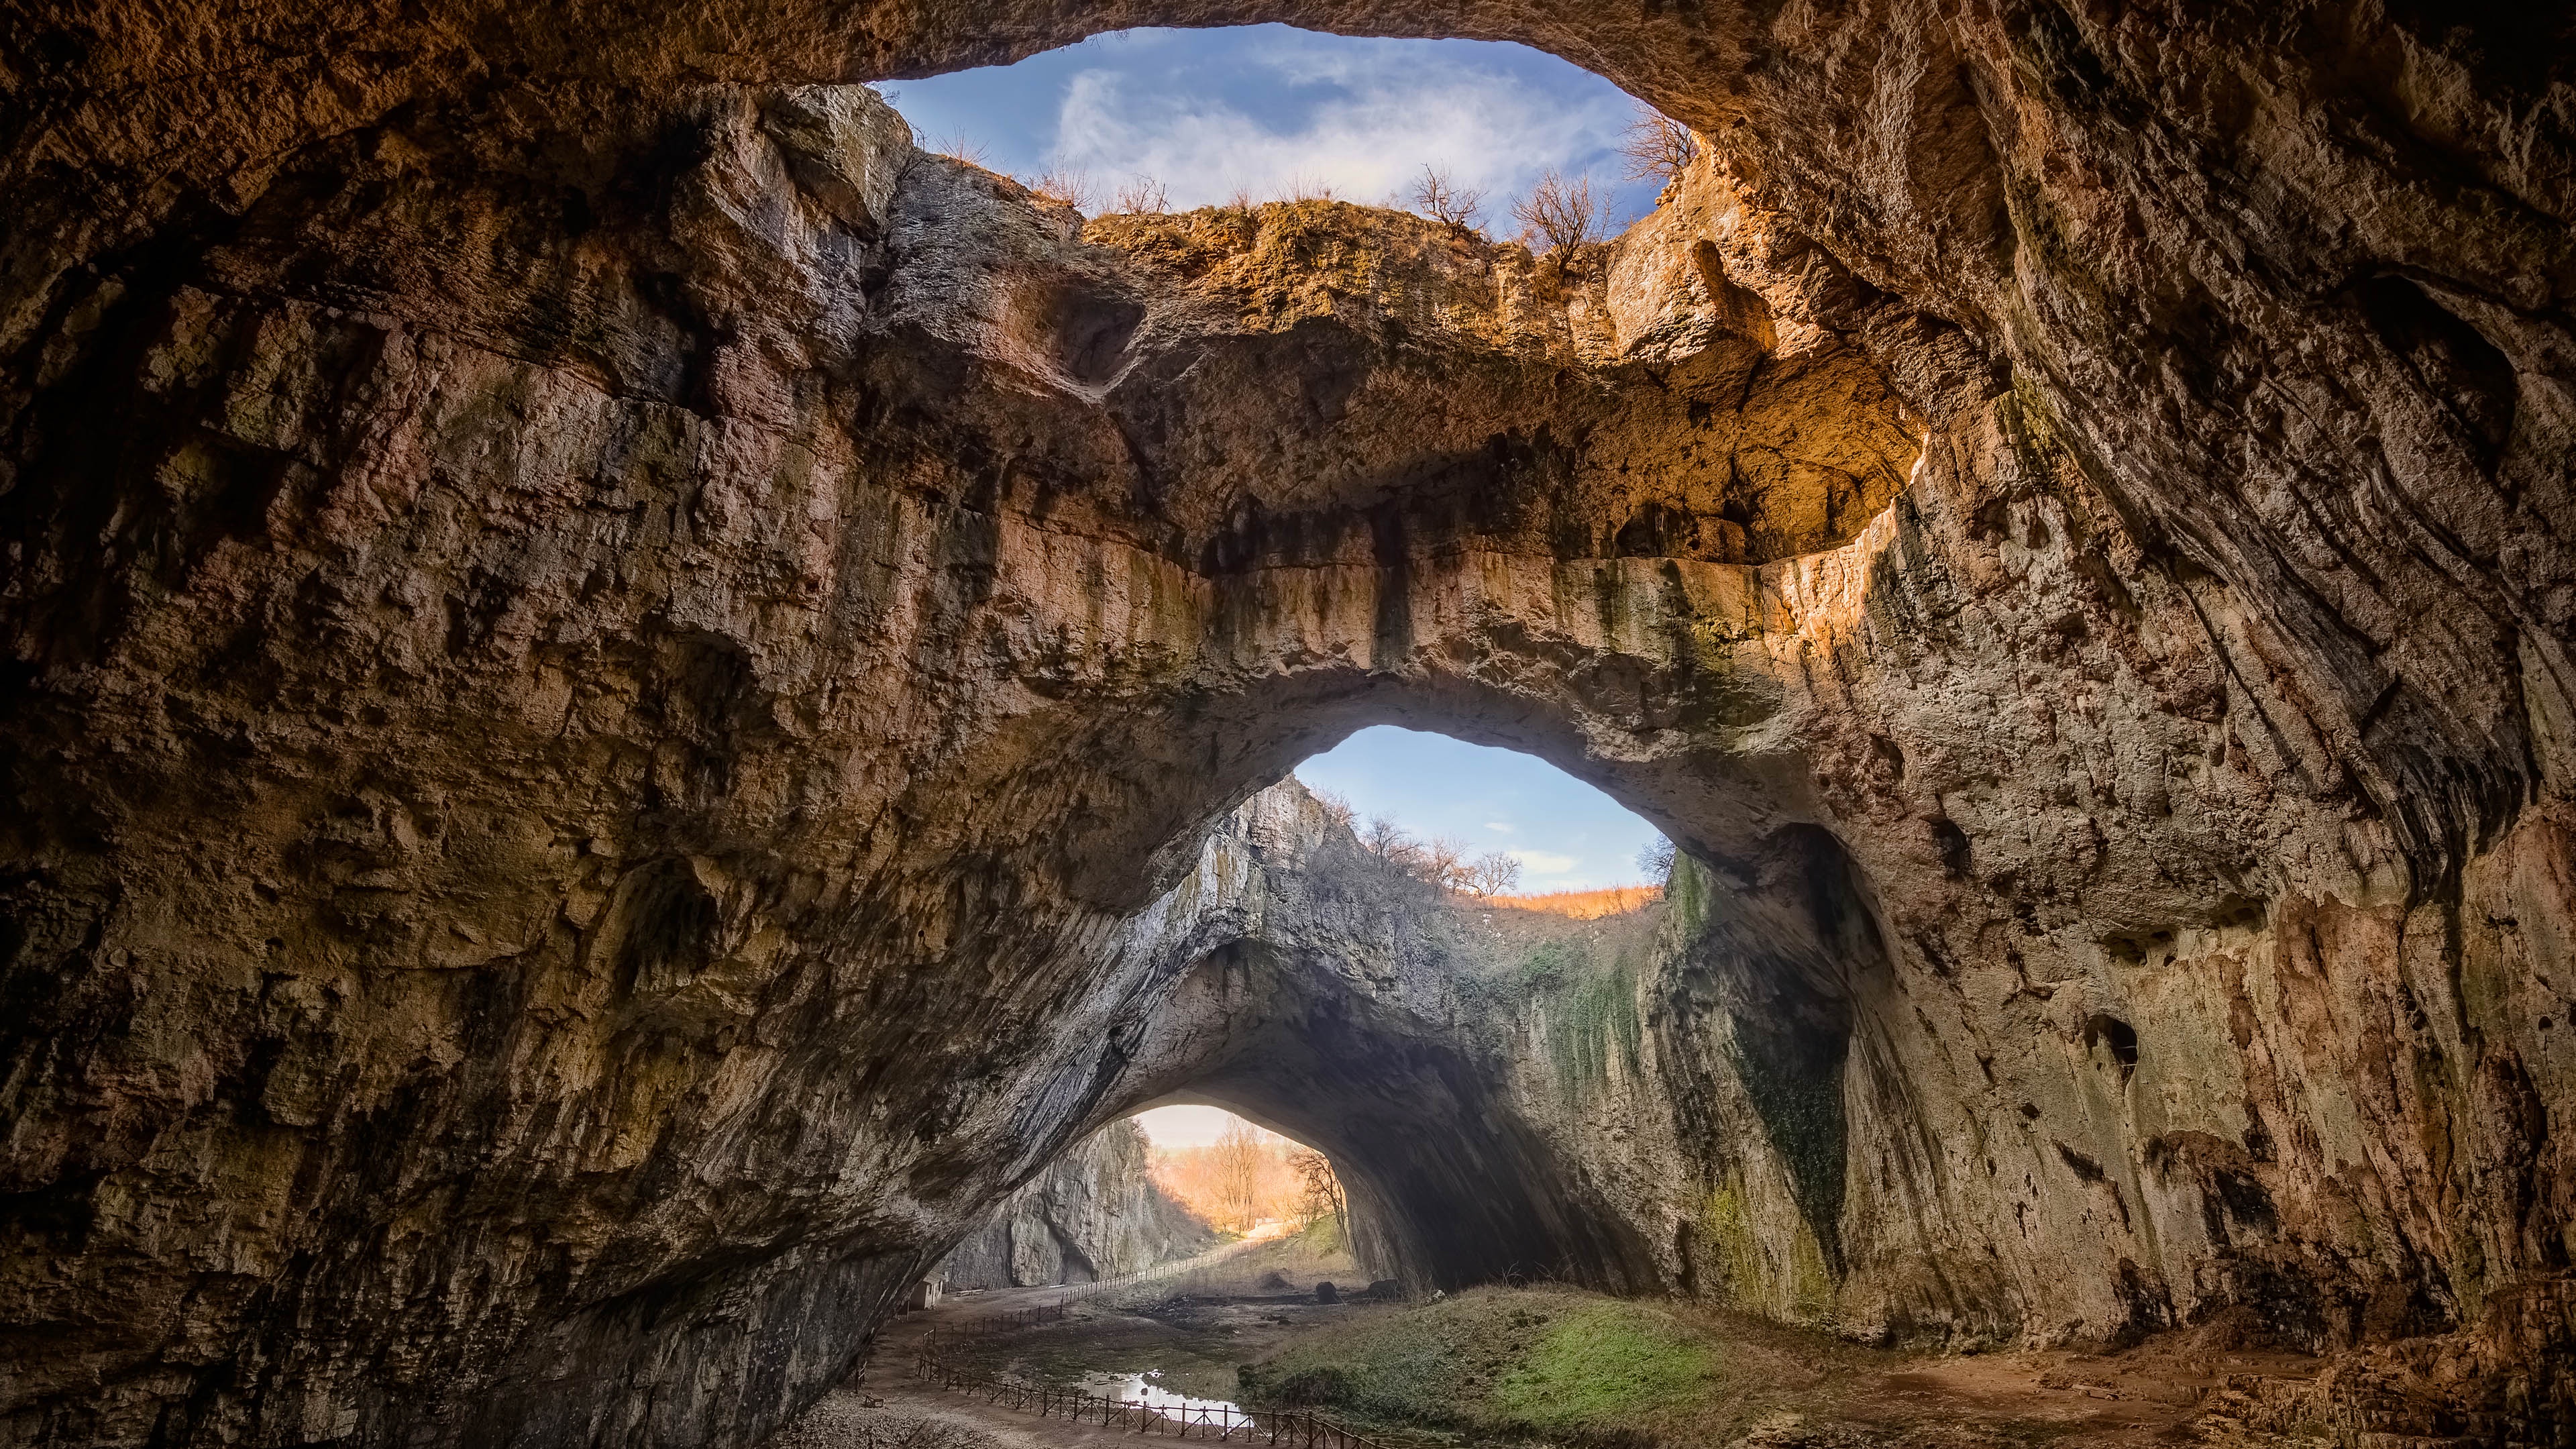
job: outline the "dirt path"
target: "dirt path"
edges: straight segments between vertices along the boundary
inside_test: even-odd
[[[1135,1436],[1016,1411],[917,1383],[907,1370],[923,1340],[934,1331],[956,1332],[1010,1311],[1062,1301],[1067,1294],[1060,1288],[990,1291],[901,1316],[880,1333],[870,1363],[769,1443],[770,1449],[883,1449],[890,1443],[910,1449],[1036,1449],[1129,1440]]]
[[[1231,1398],[1234,1364],[1256,1356],[1323,1316],[1354,1310],[1287,1300],[1213,1306],[1198,1316],[1206,1320],[1186,1329],[1103,1301],[1224,1265],[1260,1246],[1258,1236],[1128,1279],[1096,1284],[977,1291],[950,1297],[934,1308],[903,1314],[880,1331],[870,1363],[770,1442],[768,1449],[918,1449],[1040,1449],[1044,1446],[1134,1443],[1135,1431],[1087,1425],[981,1402],[970,1394],[922,1385],[907,1371],[925,1338],[934,1333],[969,1334],[1024,1309],[1067,1303],[1070,1319],[978,1340],[993,1346],[992,1368],[1016,1377],[1062,1382],[1087,1372],[1160,1370],[1159,1381],[1200,1397]]]
[[[2253,1404],[2232,1385],[2293,1385],[2314,1372],[2314,1361],[2292,1355],[2199,1350],[2181,1336],[2112,1355],[2057,1351],[1914,1357],[1868,1350],[1815,1334],[1714,1313],[1690,1312],[1711,1345],[1726,1355],[1747,1391],[1729,1429],[1707,1441],[1822,1449],[1982,1449],[1989,1445],[2081,1444],[2090,1449],[2293,1444],[2238,1422]],[[934,1332],[973,1335],[958,1348],[979,1369],[1017,1381],[1069,1386],[1091,1372],[1151,1372],[1165,1388],[1203,1398],[1235,1399],[1237,1365],[1261,1360],[1305,1338],[1404,1321],[1402,1305],[1318,1304],[1301,1295],[1255,1293],[1247,1282],[1238,1291],[1143,1305],[1120,1284],[984,1291],[898,1318],[881,1334],[872,1364],[772,1442],[772,1449],[1012,1449],[1136,1442],[1135,1432],[1039,1416],[915,1382],[907,1370],[924,1337]],[[1066,1320],[994,1333],[974,1332],[1025,1308],[1066,1302]],[[1394,1432],[1389,1440],[1438,1437]]]

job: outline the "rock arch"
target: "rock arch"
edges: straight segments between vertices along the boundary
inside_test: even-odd
[[[1741,1023],[1806,1022],[1822,1034],[1779,1077],[1839,1081],[1844,1170],[1693,1163],[1706,1199],[1597,1255],[1701,1283],[1773,1206],[1803,1222],[1852,1322],[2000,1337],[2113,1334],[2256,1304],[2288,1341],[2337,1348],[2562,1293],[2568,1241],[2570,753],[2563,93],[2549,40],[2324,9],[2224,44],[2142,12],[1667,9],[1502,17],[1468,2],[1395,17],[1358,3],[1209,10],[733,6],[575,19],[476,3],[263,17],[127,5],[33,11],[11,68],[5,260],[8,840],[6,1288],[30,1355],[4,1409],[29,1442],[747,1443],[832,1377],[924,1256],[1110,1100],[1166,987],[1242,930],[1203,832],[1327,733],[1372,716],[1436,720],[1576,767],[1677,833],[1722,885],[1645,1041],[1735,1059]],[[967,62],[1149,19],[1262,20],[1524,38],[1599,69],[1707,132],[1720,156],[1576,288],[1351,208],[1093,229],[915,155],[844,81]],[[1732,438],[1829,414],[1847,488],[1768,515],[1689,457],[1689,388],[1734,369],[1765,377]],[[1854,987],[1741,967],[1767,941],[1850,955],[1795,917],[1876,927],[1887,967]],[[1714,1073],[1667,1100],[1707,1121],[1810,1124],[1822,1092],[1757,1102]],[[2456,1408],[2564,1345],[2463,1331]],[[1279,440],[1255,487],[1220,466],[1248,431]],[[1822,909],[1808,868],[1822,831],[1850,860]],[[1269,240],[1333,239],[1343,265],[1286,266]]]

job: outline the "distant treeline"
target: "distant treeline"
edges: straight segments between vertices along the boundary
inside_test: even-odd
[[[1328,1161],[1322,1153],[1238,1120],[1214,1144],[1154,1150],[1149,1172],[1156,1185],[1200,1219],[1222,1229],[1241,1232],[1265,1221],[1294,1219],[1305,1225],[1341,1210],[1341,1192]]]
[[[1662,898],[1664,889],[1657,884],[1535,894],[1489,896],[1485,903],[1497,906],[1540,911],[1582,919],[1593,919],[1637,910]]]

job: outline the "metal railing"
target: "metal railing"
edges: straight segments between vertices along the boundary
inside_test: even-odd
[[[1204,1406],[1154,1406],[1140,1400],[1019,1384],[950,1363],[934,1331],[923,1343],[914,1362],[914,1376],[944,1389],[962,1391],[998,1406],[1131,1432],[1236,1443],[1293,1446],[1297,1449],[1392,1449],[1314,1413],[1302,1410],[1247,1410],[1224,1404]]]

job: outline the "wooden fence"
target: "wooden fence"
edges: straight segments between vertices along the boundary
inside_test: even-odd
[[[1066,1298],[1033,1307],[978,1316],[949,1331],[949,1337],[952,1342],[958,1337],[1005,1332],[1069,1320],[1071,1303]]]
[[[1307,1410],[1246,1410],[1223,1404],[1209,1407],[1155,1407],[1110,1396],[1021,1385],[961,1367],[948,1359],[935,1333],[926,1338],[913,1366],[917,1378],[1011,1409],[1137,1433],[1247,1444],[1293,1446],[1297,1449],[1391,1449]],[[1061,1318],[1064,1304],[1053,1305]]]

